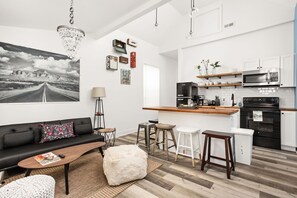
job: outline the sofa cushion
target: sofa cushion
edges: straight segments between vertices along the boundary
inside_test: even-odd
[[[46,142],[42,144],[34,144],[21,146],[7,149],[3,150],[0,150],[0,170],[6,168],[14,166],[16,166],[18,162],[29,157],[40,154],[53,151],[54,150],[71,146],[88,143],[94,142],[98,142],[98,141],[102,142],[104,141],[104,137],[100,135],[94,134],[89,134],[87,135],[81,135],[74,138],[66,139],[61,139],[57,141],[47,142]]]
[[[30,144],[34,143],[34,132],[33,130],[30,130],[21,132],[8,133],[3,136],[3,148],[5,149],[13,147],[21,146],[23,145]]]
[[[91,124],[91,120],[88,116],[88,118],[79,118],[73,119],[61,120],[61,122],[62,124],[67,122],[71,121],[73,122],[74,132],[75,135],[80,135],[89,134],[93,133],[92,122]]]
[[[73,123],[71,122],[67,123],[65,123],[60,125],[56,125],[42,124],[42,135],[40,143],[42,143],[60,139],[75,137],[74,133],[73,132]]]

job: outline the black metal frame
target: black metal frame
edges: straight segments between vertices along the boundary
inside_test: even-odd
[[[103,101],[100,97],[96,99],[95,107],[94,118],[93,128],[96,129],[100,129],[105,128],[105,123],[104,112]]]

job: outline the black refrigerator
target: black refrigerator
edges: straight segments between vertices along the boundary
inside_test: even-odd
[[[177,83],[177,99],[176,106],[179,107],[188,105],[193,104],[193,103],[197,105],[198,101],[198,87],[197,83],[191,82],[180,82],[182,83]]]

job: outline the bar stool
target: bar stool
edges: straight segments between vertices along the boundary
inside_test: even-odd
[[[155,141],[153,147],[153,155],[154,153],[156,145],[163,144],[163,151],[165,146],[167,158],[168,161],[169,159],[169,154],[168,150],[172,147],[175,146],[173,147],[177,148],[177,146],[173,129],[175,126],[176,125],[164,124],[158,123],[157,125],[156,123],[156,128],[157,128]],[[159,142],[159,138],[160,132],[163,132],[163,141],[161,142]],[[172,146],[168,146],[168,140],[173,141],[173,145]],[[172,139],[168,139],[168,131],[171,135]]]
[[[155,124],[146,122],[143,123],[142,123],[138,125],[138,129],[136,143],[137,144],[138,144],[140,140],[141,141],[145,140],[145,144],[147,149],[148,154],[150,151],[150,144],[151,146],[150,140],[155,140],[155,138],[152,138],[151,135],[156,134],[156,128]],[[139,135],[140,131],[143,127],[144,128],[144,132],[145,138],[141,139],[139,139]],[[154,129],[154,130],[152,133],[152,129]]]
[[[231,138],[234,138],[234,134],[232,133],[226,133],[208,130],[201,133],[205,135],[205,139],[203,153],[201,168],[202,172],[204,170],[204,166],[207,164],[213,165],[221,167],[226,168],[227,178],[230,179],[230,176],[231,170],[235,171],[235,168],[233,158],[231,143]],[[225,144],[225,159],[220,157],[214,156],[211,155],[211,138],[222,139],[224,140]],[[210,159],[211,158],[226,161],[226,166],[225,166],[211,162]],[[208,156],[206,161],[205,159],[206,151],[207,147],[207,143],[208,145]],[[231,167],[230,165],[231,162]],[[229,155],[230,153],[230,157]]]
[[[177,147],[176,152],[175,161],[177,161],[179,155],[187,156],[192,158],[192,166],[195,167],[194,152],[198,152],[199,154],[199,159],[201,159],[200,147],[200,143],[199,134],[200,129],[187,127],[179,127],[178,129],[177,127],[178,136]],[[188,150],[190,149],[191,151],[191,155],[179,152],[180,147],[181,148],[184,148]],[[193,140],[193,136],[194,136],[197,135],[198,146],[194,150]],[[190,139],[190,146],[186,145],[185,146],[186,138],[187,137],[191,138]],[[183,135],[184,136],[183,141],[184,142],[182,146],[181,142],[181,135]]]
[[[107,148],[111,146],[114,146],[115,142],[116,134],[116,128],[105,128],[101,129],[98,129],[97,132],[98,133],[103,136],[104,136],[104,140],[106,144],[105,143],[105,148]]]
[[[159,123],[158,119],[152,119],[154,120],[149,120],[149,124],[150,123],[158,124]]]

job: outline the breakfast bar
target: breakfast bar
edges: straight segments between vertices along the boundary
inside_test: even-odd
[[[143,107],[143,110],[153,110],[158,111],[158,117],[159,123],[163,123],[176,125],[176,128],[181,126],[188,127],[193,127],[199,129],[201,133],[206,130],[210,130],[224,132],[231,132],[232,127],[239,128],[239,107],[202,107],[195,109],[182,109],[175,107],[160,106],[162,107]],[[213,141],[212,146],[212,154],[220,156],[224,156],[224,146],[223,142]],[[199,146],[202,153],[204,138],[200,132],[199,138],[200,142],[196,141],[196,146],[194,142],[195,147]],[[195,154],[195,157],[198,158],[198,154]],[[170,150],[174,152],[174,149]]]

